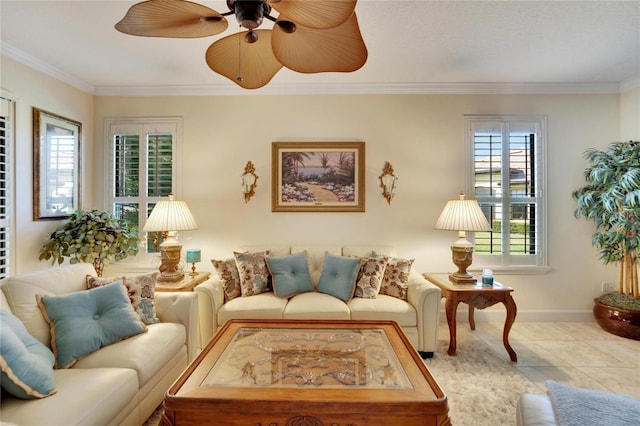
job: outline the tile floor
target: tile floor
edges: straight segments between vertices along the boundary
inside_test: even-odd
[[[584,388],[596,389],[624,394],[640,400],[640,341],[622,338],[605,332],[594,322],[521,322],[515,321],[508,339],[518,356],[518,362],[512,365],[539,387],[542,393],[546,393],[545,381],[550,379],[562,383]],[[458,343],[463,339],[479,339],[484,341],[506,361],[510,362],[502,341],[502,323],[476,321],[476,331],[471,331],[465,321],[458,321],[457,332]],[[440,324],[440,338],[446,338],[448,343],[448,330],[446,322]]]

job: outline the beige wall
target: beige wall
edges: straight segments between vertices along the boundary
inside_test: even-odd
[[[621,112],[620,125],[621,131],[620,140],[640,140],[640,88],[635,88],[635,89],[623,92],[620,97],[620,108]]]
[[[188,233],[184,248],[202,248],[204,261],[198,268],[212,270],[206,259],[230,256],[232,248],[251,243],[320,243],[335,244],[374,243],[395,245],[401,255],[415,257],[415,266],[420,271],[447,271],[451,269],[449,245],[456,237],[453,232],[433,231],[433,226],[446,201],[465,188],[463,115],[468,114],[545,114],[548,118],[548,156],[549,258],[552,271],[544,275],[498,276],[505,282],[514,285],[521,316],[528,310],[533,316],[537,311],[588,312],[603,280],[615,280],[596,262],[597,256],[590,244],[591,225],[574,219],[571,191],[580,185],[584,166],[581,156],[586,147],[602,147],[619,137],[619,95],[547,96],[364,95],[360,96],[269,96],[150,98],[101,97],[96,99],[96,152],[100,152],[103,117],[177,115],[184,117],[182,187],[181,198],[187,201],[200,226],[200,230]],[[288,140],[361,140],[366,142],[366,214],[271,213],[271,142]],[[386,160],[392,164],[399,179],[396,196],[389,207],[380,194],[378,177]],[[240,189],[240,176],[247,160],[254,161],[259,176],[257,194],[248,204],[244,203]],[[96,173],[103,174],[101,159],[94,165]],[[96,197],[103,188],[96,180]]]
[[[60,221],[32,221],[32,166],[33,160],[32,137],[32,108],[35,107],[82,123],[81,136],[82,175],[81,198],[83,206],[91,206],[93,202],[93,175],[90,168],[94,158],[93,146],[94,126],[94,97],[88,94],[3,56],[1,61],[0,76],[0,88],[3,94],[16,102],[16,141],[15,154],[17,178],[15,184],[15,205],[11,206],[16,212],[14,223],[16,231],[15,240],[16,251],[10,254],[12,262],[12,273],[19,273],[38,268],[47,267],[47,263],[38,261],[39,249],[50,233],[60,225]]]
[[[599,265],[596,251],[590,246],[591,223],[574,220],[571,191],[582,184],[582,171],[586,165],[581,155],[587,147],[602,148],[621,137],[622,117],[630,117],[620,95],[411,95],[172,97],[92,97],[13,63],[2,62],[2,88],[15,93],[19,103],[19,222],[22,226],[18,238],[19,272],[48,265],[37,262],[37,251],[48,232],[60,223],[31,221],[30,108],[32,104],[84,122],[85,146],[85,198],[87,207],[105,208],[102,181],[106,175],[103,119],[110,117],[183,116],[182,171],[177,191],[190,207],[201,229],[187,233],[184,248],[202,248],[203,260],[198,269],[212,270],[208,259],[229,256],[239,245],[267,243],[296,244],[388,244],[396,246],[400,256],[415,257],[418,271],[451,271],[449,244],[457,237],[451,232],[433,230],[433,226],[446,201],[465,188],[463,115],[468,114],[540,114],[548,116],[548,255],[551,271],[540,275],[499,275],[498,279],[515,287],[520,320],[589,318],[593,297],[599,294],[602,281],[615,281],[615,269]],[[272,141],[362,140],[366,142],[366,213],[271,213],[271,145]],[[378,178],[385,160],[391,162],[399,179],[395,198],[389,206],[381,196]],[[259,178],[256,196],[246,205],[241,194],[240,176],[247,161],[255,163]],[[478,312],[502,320],[504,309],[496,307]]]

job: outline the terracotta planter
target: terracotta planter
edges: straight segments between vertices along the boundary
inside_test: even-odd
[[[640,340],[640,311],[632,311],[613,307],[603,304],[594,298],[594,303],[593,312],[596,320],[600,327],[606,331],[615,335],[636,340]]]

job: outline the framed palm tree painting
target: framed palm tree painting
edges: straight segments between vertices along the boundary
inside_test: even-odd
[[[272,211],[277,212],[365,212],[365,184],[364,180],[365,142],[272,142]]]

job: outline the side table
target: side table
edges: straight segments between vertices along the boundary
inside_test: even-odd
[[[506,319],[503,331],[503,342],[512,362],[517,362],[517,355],[509,343],[508,336],[517,314],[517,307],[511,295],[513,288],[494,282],[493,286],[484,286],[479,282],[475,284],[455,284],[449,281],[448,274],[424,273],[423,276],[441,289],[442,296],[446,299],[445,306],[446,315],[450,334],[450,342],[448,350],[448,355],[456,355],[457,346],[456,337],[456,315],[458,303],[466,303],[469,307],[468,317],[471,330],[475,330],[474,308],[483,309],[498,303],[503,303],[506,309]]]
[[[196,276],[192,276],[188,273],[185,273],[185,276],[183,280],[175,283],[161,282],[156,283],[155,291],[164,292],[187,291],[193,291],[195,287],[199,284],[208,280],[211,273],[209,272],[196,272]]]

